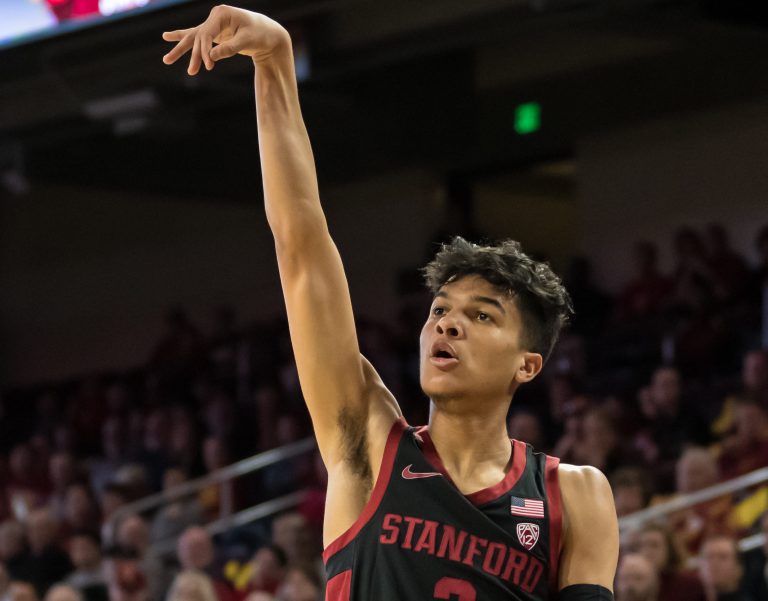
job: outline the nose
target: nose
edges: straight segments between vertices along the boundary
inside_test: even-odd
[[[436,330],[438,334],[450,337],[458,337],[462,334],[461,326],[455,318],[449,315],[443,315],[441,319],[436,322]]]

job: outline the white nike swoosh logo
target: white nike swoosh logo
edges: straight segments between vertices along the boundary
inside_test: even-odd
[[[431,477],[436,476],[442,476],[442,474],[437,472],[415,472],[411,471],[412,463],[403,469],[402,474],[403,479],[414,479]]]

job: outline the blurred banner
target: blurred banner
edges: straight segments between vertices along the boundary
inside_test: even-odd
[[[3,0],[0,4],[0,47],[26,42],[86,26],[96,25],[111,17],[123,16],[138,11],[151,9],[187,1],[188,0]]]

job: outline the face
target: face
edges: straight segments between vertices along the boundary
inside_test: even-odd
[[[178,547],[178,557],[180,562],[185,569],[191,569],[202,570],[208,567],[214,561],[214,553],[211,538],[203,529],[193,527],[185,532],[179,540]]]
[[[738,588],[742,573],[734,541],[726,538],[716,538],[705,542],[701,550],[699,568],[702,581],[719,593],[733,592]]]
[[[71,561],[76,568],[89,568],[99,563],[100,557],[100,551],[98,546],[91,538],[84,536],[74,536],[69,543],[69,556]]]
[[[759,351],[748,353],[744,358],[742,372],[742,378],[745,388],[751,391],[759,391],[768,388],[768,354]]]
[[[614,501],[617,513],[619,517],[629,514],[644,508],[644,492],[641,486],[637,485],[621,485],[613,487]]]
[[[81,601],[78,591],[70,586],[64,585],[58,585],[49,589],[43,601]]]
[[[705,451],[700,452],[696,451],[686,453],[679,459],[676,468],[676,480],[678,492],[685,493],[694,492],[715,484],[718,480],[719,476],[717,465],[714,459]]]
[[[652,383],[651,392],[655,405],[660,409],[668,411],[674,411],[677,407],[681,391],[679,374],[676,369],[665,367],[657,370],[654,374]]]
[[[542,358],[540,354],[528,352],[520,346],[522,323],[521,315],[513,299],[508,295],[500,293],[495,287],[479,276],[466,276],[442,287],[431,304],[429,316],[422,329],[420,340],[420,372],[422,389],[434,401],[470,398],[475,402],[509,400],[518,385],[531,380],[541,370]],[[454,358],[444,359],[432,356],[434,343],[450,344]]]
[[[288,572],[281,590],[282,596],[280,597],[286,601],[316,601],[320,592],[317,586],[305,575],[299,570],[294,569]]]
[[[656,571],[651,563],[640,554],[628,554],[622,560],[617,571],[616,590],[616,598],[620,601],[655,601],[658,591],[658,583]]]
[[[648,560],[657,570],[661,571],[665,569],[669,561],[669,555],[664,535],[663,533],[655,530],[651,530],[640,533],[638,543],[638,552]]]
[[[10,601],[38,601],[37,594],[31,584],[24,582],[19,581],[11,583],[8,589],[6,598]]]

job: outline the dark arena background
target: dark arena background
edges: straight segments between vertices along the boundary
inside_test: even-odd
[[[302,109],[317,163],[322,202],[349,279],[361,348],[398,400],[410,424],[427,423],[429,403],[419,387],[418,337],[431,300],[418,269],[455,233],[475,242],[515,239],[562,275],[577,311],[541,375],[515,395],[508,421],[510,435],[573,464],[597,466],[611,481],[621,529],[621,556],[615,590],[617,601],[768,601],[768,134],[768,19],[759,2],[716,0],[243,0],[238,6],[266,14],[288,27],[293,40]],[[316,449],[293,362],[272,237],[264,215],[251,61],[239,56],[190,78],[184,65],[163,66],[161,32],[202,22],[212,7],[209,2],[146,0],[2,0],[0,14],[0,599],[6,601],[313,601],[324,597],[321,538],[326,474]]]

